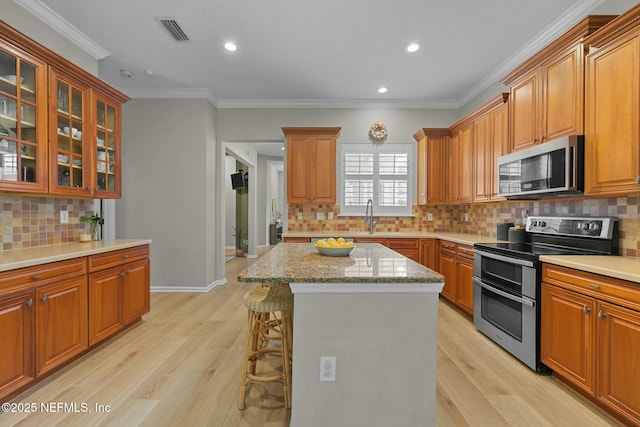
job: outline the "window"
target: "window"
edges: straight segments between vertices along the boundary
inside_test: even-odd
[[[412,214],[412,208],[411,162],[413,149],[411,144],[394,144],[385,146],[357,144],[341,144],[341,166],[340,170],[343,177],[343,185],[341,189],[341,213],[348,215],[364,215],[368,199],[373,199],[374,212],[376,216],[407,216]]]

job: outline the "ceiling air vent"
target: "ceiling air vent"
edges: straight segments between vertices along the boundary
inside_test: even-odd
[[[166,30],[170,33],[175,40],[180,42],[189,41],[189,38],[177,22],[174,17],[155,17],[156,20],[164,26]]]

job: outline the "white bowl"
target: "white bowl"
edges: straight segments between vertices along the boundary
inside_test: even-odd
[[[325,247],[321,247],[315,246],[319,253],[324,256],[337,257],[344,257],[349,256],[351,252],[355,249],[355,244],[353,247],[337,248]]]

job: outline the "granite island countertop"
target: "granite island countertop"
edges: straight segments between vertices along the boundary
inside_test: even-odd
[[[238,276],[238,280],[242,282],[286,283],[444,283],[444,276],[378,243],[357,243],[355,248],[348,257],[331,257],[320,255],[312,243],[284,243],[276,246]]]
[[[445,240],[461,244],[470,245],[477,243],[491,243],[500,242],[495,237],[491,237],[474,234],[464,233],[440,232],[410,231],[389,232],[381,231],[376,231],[373,235],[365,231],[297,231],[283,233],[284,238],[323,238],[334,237],[355,238],[406,239],[417,238],[426,239],[431,238]]]
[[[117,240],[103,241],[77,242],[43,246],[30,248],[17,249],[5,251],[0,251],[0,272],[12,270],[20,268],[28,267],[85,256],[143,245],[151,244],[151,240],[145,239],[115,239]]]

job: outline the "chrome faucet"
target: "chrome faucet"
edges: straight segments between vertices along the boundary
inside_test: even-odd
[[[365,216],[365,223],[368,222],[369,224],[369,234],[373,235],[374,233],[374,228],[376,223],[378,222],[374,222],[373,209],[373,203],[372,199],[368,199],[366,207]]]

